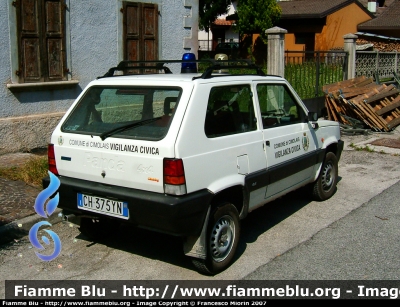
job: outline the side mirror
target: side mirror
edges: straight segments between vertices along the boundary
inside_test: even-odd
[[[318,114],[315,112],[309,112],[308,115],[308,120],[311,124],[314,129],[317,129],[318,127],[318,122],[317,124],[318,118]]]
[[[318,119],[318,114],[315,112],[308,112],[308,121],[312,122],[316,122]]]

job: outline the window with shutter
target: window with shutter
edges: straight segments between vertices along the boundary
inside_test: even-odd
[[[134,61],[141,60],[158,60],[158,8],[157,4],[129,2],[123,2],[123,15],[124,13],[123,21],[124,29],[123,33],[124,37],[124,60],[130,60]]]
[[[59,81],[67,80],[65,45],[65,5],[63,0],[19,0],[14,2],[17,14],[17,22],[19,67],[17,73],[20,83]]]

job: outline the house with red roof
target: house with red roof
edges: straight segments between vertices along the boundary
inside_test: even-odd
[[[374,41],[373,36],[383,36],[384,40],[396,38],[400,38],[400,0],[332,0],[328,1],[314,0],[282,0],[277,2],[282,9],[281,20],[275,25],[289,31],[285,36],[285,49],[304,51],[327,50],[343,48],[343,36],[350,33],[359,35],[363,42],[370,40]],[[234,12],[227,16],[217,19],[211,27],[214,48],[218,41],[224,40],[228,31],[231,31],[231,26],[237,18],[237,14]],[[253,47],[258,36],[254,34],[253,39]]]
[[[343,47],[343,36],[350,33],[354,33],[358,31],[357,26],[374,18],[374,14],[365,7],[357,0],[332,0],[328,1],[312,0],[296,0],[292,1],[280,1],[279,4],[282,9],[281,20],[275,25],[288,31],[285,37],[285,49],[290,50],[309,51],[334,49],[338,47]]]

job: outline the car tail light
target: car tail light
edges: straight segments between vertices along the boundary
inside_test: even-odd
[[[48,167],[51,172],[56,175],[59,175],[56,165],[56,162],[54,148],[54,144],[48,144]]]
[[[163,175],[164,181],[164,192],[167,194],[177,195],[181,195],[186,194],[186,181],[184,172],[183,161],[180,159],[164,159],[163,165],[164,177]]]

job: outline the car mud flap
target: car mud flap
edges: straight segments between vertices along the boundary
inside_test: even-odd
[[[194,257],[195,258],[206,259],[207,253],[206,238],[207,234],[207,230],[209,217],[211,206],[209,206],[204,223],[202,229],[202,230],[199,236],[192,236],[186,237],[183,248],[186,256]]]

